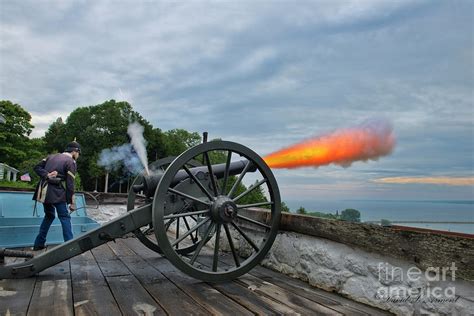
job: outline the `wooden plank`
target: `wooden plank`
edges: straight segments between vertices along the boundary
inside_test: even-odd
[[[132,252],[132,256],[119,257],[138,279],[149,293],[157,300],[169,315],[208,315],[209,311],[206,310],[158,271],[136,253]],[[116,243],[119,246],[113,245],[114,251],[121,247],[127,247],[125,241],[121,241]],[[132,249],[136,250],[136,245],[134,245]],[[140,242],[140,247],[144,247]]]
[[[192,278],[179,271],[166,259],[157,255],[156,253],[143,246],[139,247],[133,247],[134,251],[139,253],[142,257],[165,276],[178,287],[202,306],[213,314],[218,314],[233,315],[237,314],[242,315],[252,315],[254,314],[244,307],[224,295],[209,285],[201,281]]]
[[[106,277],[109,286],[117,302],[121,311],[125,315],[166,315],[166,312],[161,307],[148,293],[140,284],[138,280],[132,275],[124,275],[118,276]]]
[[[89,315],[117,315],[121,313],[117,303],[114,298],[100,269],[91,252],[88,252],[70,259],[74,306],[74,312],[76,316]]]
[[[150,262],[157,264],[159,271],[189,295],[195,300],[200,302],[200,304],[213,313],[218,314],[233,315],[237,314],[242,315],[253,315],[254,313],[248,310],[224,295],[209,285],[201,281],[188,276],[180,271],[177,271],[175,267],[166,259],[162,258],[157,258]]]
[[[264,295],[288,306],[298,313],[305,315],[312,315],[316,314],[321,315],[344,315],[336,311],[321,304],[312,301],[298,295],[298,293],[292,293],[273,284],[262,280],[248,274],[246,274],[235,281],[262,295]]]
[[[243,306],[259,315],[300,315],[289,307],[285,305],[270,299],[264,296],[259,295],[244,287],[234,282],[225,282],[227,283],[211,284],[211,285],[223,294],[231,298]]]
[[[312,301],[300,296],[299,293],[292,290],[287,290],[269,282],[260,279],[249,274],[247,274],[234,281],[243,286],[244,286],[253,291],[283,304],[287,306],[298,313],[307,314],[312,314],[316,313],[322,315],[340,315],[344,314],[335,310],[316,301]],[[199,262],[209,267],[212,265],[212,255],[208,248],[204,253],[205,255],[199,257]],[[226,256],[221,253],[220,260],[221,258],[220,264],[226,266],[232,266],[230,256]]]
[[[248,309],[260,314],[268,314],[277,313],[282,314],[301,313],[305,314],[309,313],[328,314],[363,315],[386,315],[384,311],[361,304],[342,297],[336,294],[327,292],[310,286],[309,284],[303,282],[264,268],[256,266],[250,273],[251,282],[257,280],[260,285],[264,285],[263,290],[257,285],[244,282],[217,284],[209,284],[216,289]],[[156,260],[157,254],[146,248],[137,241],[129,241],[125,241],[133,250],[143,248],[144,250],[139,254],[150,260]],[[210,257],[200,256],[199,261],[204,264],[208,265],[212,262]],[[205,247],[202,251],[203,254],[211,254],[210,250]],[[283,293],[280,297],[273,295],[273,291],[282,292]],[[163,269],[163,265],[159,264],[156,268]],[[218,265],[225,264],[225,261]],[[121,249],[116,252],[120,253]]]
[[[314,287],[302,281],[257,265],[255,268],[250,271],[250,274],[263,280],[277,285],[313,301],[317,302],[348,315],[391,315],[390,313],[361,303],[355,302],[349,299],[334,293],[328,292]]]
[[[6,279],[0,280],[0,315],[26,315],[36,281],[36,276],[24,279]],[[0,265],[0,267],[12,264],[26,261],[28,259],[13,257],[5,257],[5,261],[4,265]],[[29,251],[30,249],[28,248],[21,248],[16,250]]]
[[[309,302],[314,311],[303,310],[299,307],[292,303],[288,303],[286,300],[280,301],[275,301],[274,298],[270,298],[268,294],[256,293],[248,288],[248,285],[241,283],[231,285],[226,283],[224,284],[210,284],[215,288],[225,295],[229,296],[240,304],[257,313],[264,313],[258,308],[267,309],[265,312],[266,314],[277,312],[281,314],[296,313],[304,313],[313,312],[333,314],[333,313],[352,314],[356,315],[364,314],[366,313],[361,313],[357,310],[353,310],[339,306],[336,300],[336,305],[333,301],[324,299],[318,300],[313,298],[313,302]],[[203,255],[198,259],[202,264],[210,265],[213,260],[209,257]],[[287,289],[286,295],[294,296],[293,293],[297,293],[296,289]],[[204,247],[202,251],[203,254],[211,254],[211,249]],[[219,264],[227,265],[225,261]],[[251,289],[255,289],[252,285]],[[307,285],[308,289],[311,286]]]
[[[90,251],[87,252],[70,259],[71,271],[71,277],[73,282],[80,281],[89,280],[94,282],[99,285],[106,284],[105,279],[94,257]]]
[[[36,280],[36,276],[31,278],[21,279],[6,279],[0,280],[0,315],[26,315],[32,294],[35,286]]]
[[[295,304],[294,300],[300,300],[299,293],[291,291],[286,291],[271,283],[266,282],[250,275],[247,274],[233,281],[251,292],[253,296],[258,296],[262,298],[268,298],[278,304],[277,306],[284,306],[297,314],[312,314],[316,313],[322,315],[341,315],[330,308],[328,308],[317,302],[299,302]],[[207,248],[206,254],[199,257],[199,262],[209,268],[212,264],[212,255]],[[221,261],[219,265],[223,266],[230,267],[227,261]],[[251,283],[243,281],[249,278],[251,279]]]
[[[108,245],[108,243],[99,246],[91,250],[92,253],[96,260],[96,261],[100,261],[115,260],[118,258]]]
[[[348,299],[337,294],[325,291],[312,286],[302,281],[257,265],[248,273],[266,282],[274,284],[293,293],[298,293],[298,295],[335,310],[341,313],[349,315],[391,315],[388,312],[360,303]],[[233,262],[230,254],[220,257],[222,264],[232,265]]]
[[[67,260],[45,270],[38,275],[30,305],[28,309],[28,315],[43,315],[47,316],[54,315],[74,315],[73,312],[72,288],[71,283],[69,261]]]
[[[69,260],[66,260],[51,267],[44,270],[38,274],[38,281],[45,280],[57,280],[70,279],[70,267]]]
[[[270,270],[259,265],[258,265],[249,272],[249,274],[263,281],[280,287],[292,293],[298,293],[298,295],[343,314],[352,315],[391,315],[388,312],[360,303],[352,301],[337,294],[325,291],[314,287],[300,280],[292,278],[286,275]],[[224,254],[220,256],[220,264],[227,266],[233,266],[233,260],[231,254]],[[207,252],[208,256],[199,260],[208,266],[211,264],[210,253]]]
[[[92,252],[100,269],[105,277],[109,287],[121,311],[125,315],[132,315],[136,314],[141,315],[166,315],[165,311],[160,306],[141,285],[139,281],[132,275],[130,271],[121,260],[120,260],[109,246],[109,244],[105,244],[92,250]]]
[[[119,259],[108,245],[109,244],[104,244],[91,250],[93,255],[101,270],[103,275],[106,277],[119,276],[125,275],[129,275],[132,273],[128,269]]]
[[[124,241],[130,238],[125,238],[123,239],[117,239],[116,242],[112,242],[108,243],[108,245],[111,249],[115,256],[120,257],[124,257],[136,256],[136,253],[129,248],[129,247],[124,244]],[[132,238],[135,239],[137,238]]]
[[[289,314],[293,315],[298,313],[288,306],[280,302],[278,302],[263,295],[260,295],[247,287],[235,282],[228,282],[224,283],[208,283],[225,295],[230,297],[237,302],[256,313],[268,315],[269,314]],[[208,267],[212,266],[212,260],[213,254],[210,248],[204,247],[201,252],[203,254],[198,258],[199,263]],[[228,267],[227,263],[221,261],[221,265]]]
[[[36,276],[25,279],[8,279],[0,280],[0,315],[26,315],[36,282]],[[1,266],[19,263],[27,261],[29,259],[16,257],[5,257],[5,262]],[[17,248],[16,250],[31,252],[35,255],[38,255],[47,250],[46,249],[39,251],[31,251],[31,247],[27,247],[25,248]]]

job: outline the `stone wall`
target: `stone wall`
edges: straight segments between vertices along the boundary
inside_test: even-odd
[[[436,275],[431,274],[425,275],[426,270],[417,274],[416,266],[411,262],[367,251],[357,247],[353,247],[326,239],[290,232],[281,232],[277,237],[274,244],[267,257],[262,263],[266,267],[308,282],[314,286],[342,294],[354,300],[384,309],[399,315],[427,314],[428,313],[444,315],[472,315],[474,311],[474,286],[472,282],[461,279],[447,275],[443,280],[442,273],[438,274],[440,281],[429,281],[438,279]],[[453,297],[452,301],[434,302],[430,301],[439,293],[443,300]],[[405,301],[407,296],[411,300]],[[422,297],[418,298],[421,293]]]
[[[435,266],[450,266],[452,262],[456,262],[457,270],[457,277],[470,281],[474,281],[474,235],[467,237],[416,231],[403,231],[373,224],[357,223],[320,218],[311,216],[283,213],[280,226],[281,230],[294,232],[302,234],[332,240],[344,244],[358,247],[367,251],[406,260],[423,269]],[[260,209],[248,209],[243,211],[246,216],[267,222],[268,211]]]
[[[474,314],[474,284],[471,279],[473,266],[468,266],[464,263],[472,262],[473,248],[473,240],[451,236],[394,231],[380,226],[343,222],[290,214],[284,214],[282,221],[282,230],[278,235],[272,248],[262,264],[274,270],[308,282],[314,286],[339,293],[352,299],[402,315],[432,314],[437,315],[467,315]],[[235,233],[240,254],[245,256],[250,250],[249,245]],[[263,219],[266,215],[265,211],[247,209],[246,216]],[[257,238],[261,233],[246,225],[245,231]],[[397,248],[408,249],[403,251]]]

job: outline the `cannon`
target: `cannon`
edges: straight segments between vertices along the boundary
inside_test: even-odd
[[[22,278],[31,276],[49,267],[127,234],[133,232],[144,245],[166,257],[174,266],[192,277],[209,282],[222,282],[234,279],[248,272],[263,259],[271,247],[278,232],[281,214],[281,204],[278,185],[272,172],[263,159],[250,149],[240,144],[227,141],[213,141],[200,144],[187,150],[177,157],[160,159],[149,165],[150,174],[143,172],[136,177],[128,194],[127,213],[99,227],[23,262],[0,267],[0,278]],[[269,211],[257,219],[246,216],[240,211],[252,207],[265,207]],[[261,201],[245,202],[246,198],[257,188],[266,196]],[[219,264],[221,256],[232,253],[233,262],[232,266]],[[247,249],[245,258],[240,258],[236,244]],[[254,181],[247,189],[242,185],[245,175]],[[138,203],[138,196],[142,202]]]

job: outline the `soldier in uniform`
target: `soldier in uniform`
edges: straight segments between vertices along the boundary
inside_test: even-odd
[[[55,209],[62,226],[64,242],[73,238],[71,219],[67,206],[69,203],[69,209],[71,212],[76,209],[74,197],[75,190],[74,185],[76,170],[76,161],[80,155],[81,149],[80,144],[75,141],[68,144],[64,152],[51,155],[41,161],[34,169],[41,179],[33,196],[33,200],[43,203],[45,216],[40,227],[39,233],[36,237],[33,250],[40,250],[45,248],[46,237],[49,229],[55,217]]]

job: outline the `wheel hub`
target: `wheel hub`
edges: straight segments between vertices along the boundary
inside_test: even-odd
[[[217,197],[212,206],[211,211],[212,217],[214,221],[221,223],[228,223],[233,221],[237,217],[238,209],[236,204],[229,198],[224,196]]]

